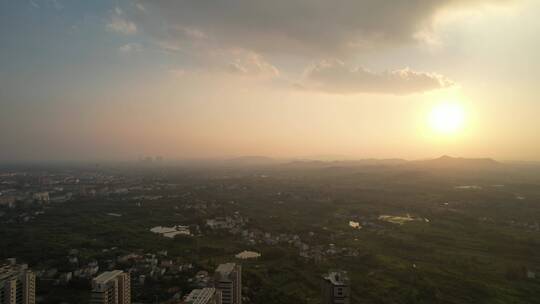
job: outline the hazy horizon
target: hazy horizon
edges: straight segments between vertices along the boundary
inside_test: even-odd
[[[390,5],[371,0],[334,2],[321,0],[273,1],[251,1],[243,0],[203,2],[198,1],[132,0],[104,1],[29,0],[0,2],[1,37],[3,46],[0,50],[0,160],[4,162],[39,161],[75,161],[136,160],[141,157],[158,155],[170,160],[231,158],[249,155],[260,155],[275,158],[309,158],[315,156],[341,156],[348,159],[428,159],[447,155],[470,158],[491,158],[503,161],[540,161],[538,78],[535,72],[540,68],[540,19],[540,2],[531,0],[485,0],[397,1]]]
[[[213,157],[196,157],[174,158],[165,158],[160,155],[146,155],[131,159],[67,159],[69,158],[40,160],[34,159],[0,160],[0,165],[23,165],[42,164],[46,165],[63,164],[90,164],[94,165],[99,164],[136,164],[151,163],[163,165],[199,164],[204,165],[235,164],[242,165],[244,164],[261,165],[266,163],[271,164],[284,164],[298,162],[325,162],[329,163],[336,162],[349,163],[360,162],[372,162],[385,163],[401,162],[410,163],[437,160],[447,157],[457,161],[462,160],[468,161],[483,160],[490,160],[500,164],[507,164],[540,165],[540,161],[534,160],[524,160],[498,159],[487,157],[466,157],[450,155],[441,155],[432,157],[416,158],[406,158],[394,157],[388,158],[366,157],[356,157],[341,155],[323,155],[280,157],[274,157],[262,155],[244,155]]]

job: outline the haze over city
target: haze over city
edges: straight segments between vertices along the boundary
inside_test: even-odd
[[[0,133],[2,161],[89,160],[134,160],[147,155],[159,155],[167,159],[214,158],[260,155],[278,158],[315,158],[329,155],[346,158],[392,158],[421,159],[449,155],[467,157],[488,157],[500,160],[540,160],[538,81],[540,42],[540,2],[532,0],[419,1],[306,1],[164,1],[102,1],[29,0],[0,2]]]

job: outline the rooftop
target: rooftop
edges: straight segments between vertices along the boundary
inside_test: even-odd
[[[196,289],[194,290],[186,297],[185,302],[191,304],[202,304],[207,303],[209,299],[213,297],[216,292],[215,288],[205,288],[201,289]]]
[[[226,264],[221,264],[217,267],[216,272],[218,272],[223,275],[227,275],[231,273],[234,269],[236,266],[236,264],[234,263],[224,263]]]
[[[94,279],[96,283],[101,284],[106,283],[111,280],[115,278],[117,276],[123,273],[123,271],[119,270],[114,270],[116,271],[105,272],[101,274]]]
[[[6,263],[0,263],[0,281],[2,281],[8,278],[14,277],[26,272],[28,268],[27,264],[15,264],[15,259],[10,259],[12,260],[7,260]]]
[[[348,275],[346,271],[332,271],[322,278],[329,281],[334,285],[345,285],[349,283],[349,279]]]

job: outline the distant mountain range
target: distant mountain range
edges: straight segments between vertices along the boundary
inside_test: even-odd
[[[246,166],[255,165],[268,165],[282,162],[284,162],[277,159],[272,158],[264,156],[240,156],[242,157],[238,157],[225,160],[226,164],[237,165],[248,165]]]
[[[505,165],[492,159],[488,158],[469,158],[453,157],[445,155],[435,159],[415,160],[408,160],[396,158],[388,159],[330,160],[306,159],[283,159],[254,155],[223,159],[202,159],[180,162],[187,165],[202,166],[243,167],[264,167],[279,166],[283,168],[297,169],[338,168],[379,167],[395,167],[425,169],[477,169],[498,168]]]
[[[486,168],[491,167],[497,167],[503,164],[490,158],[460,158],[452,157],[445,155],[435,159],[416,161],[411,162],[415,164],[430,166],[432,167],[449,168],[461,168],[459,167],[468,168],[475,168],[482,167]]]
[[[349,160],[342,160],[328,161],[308,159],[294,160],[278,159],[262,156],[246,156],[228,159],[219,162],[224,165],[237,166],[260,166],[279,165],[290,168],[306,168],[353,167],[376,166],[406,166],[430,168],[452,168],[456,169],[477,168],[494,168],[502,166],[501,163],[489,158],[469,158],[453,157],[445,155],[434,159],[420,160],[388,159],[371,159]]]

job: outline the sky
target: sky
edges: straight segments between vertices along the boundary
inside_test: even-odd
[[[115,0],[0,0],[0,161],[47,160],[134,160],[144,156],[162,156],[168,159],[235,157],[245,155],[262,155],[279,158],[317,157],[422,159],[447,155],[466,157],[489,157],[501,160],[540,160],[540,109],[538,72],[540,65],[540,0],[271,0]]]

